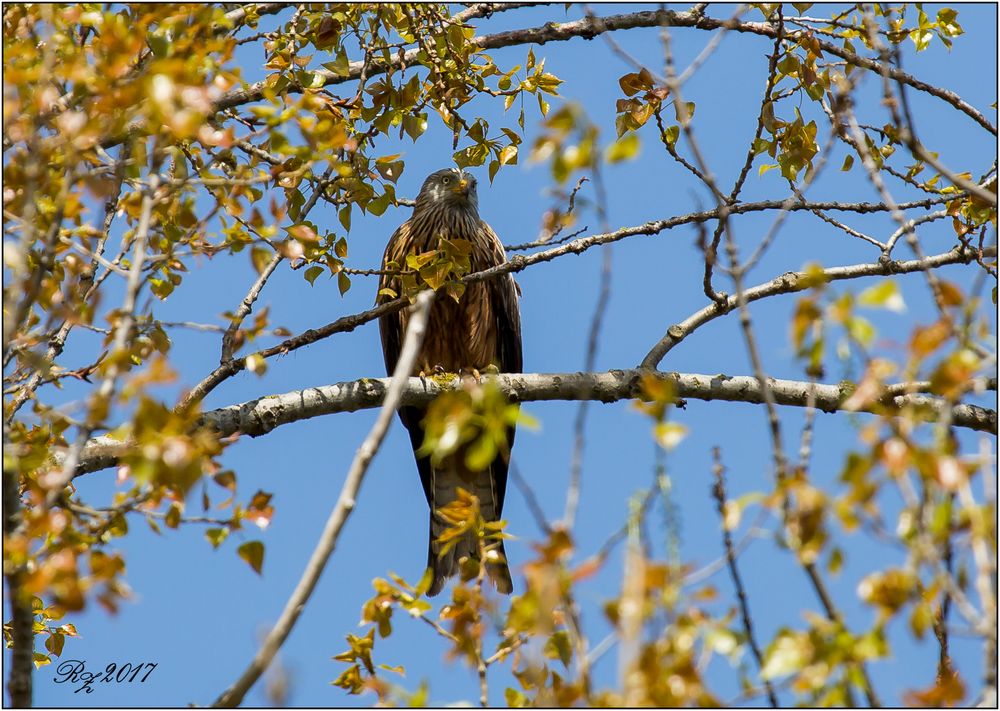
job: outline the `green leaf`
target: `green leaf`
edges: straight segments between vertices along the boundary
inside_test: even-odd
[[[696,106],[694,102],[684,102],[683,109],[679,103],[675,103],[674,105],[676,118],[679,124],[684,124],[689,122],[694,118]]]
[[[270,262],[272,258],[272,254],[270,250],[261,246],[256,246],[251,249],[250,255],[253,266],[259,275],[262,273]]]
[[[568,670],[572,656],[572,649],[568,634],[566,630],[561,630],[554,633],[548,640],[545,645],[544,650],[546,657],[553,659],[559,659]]]
[[[543,116],[547,116],[550,107],[548,102],[545,101],[540,94],[536,96],[538,101],[540,111]]]
[[[338,286],[341,296],[342,296],[349,290],[351,285],[351,281],[349,277],[343,272],[338,272]]]
[[[866,348],[870,346],[874,339],[876,334],[876,330],[870,321],[862,317],[854,316],[849,319],[846,323],[847,329],[854,339]]]
[[[639,151],[640,145],[639,138],[636,133],[630,133],[616,142],[607,148],[606,159],[609,163],[616,163],[636,157]]]
[[[858,305],[877,308],[883,308],[896,313],[904,312],[906,307],[896,281],[886,279],[873,286],[866,289],[859,294],[857,301]]]
[[[229,535],[229,528],[218,528],[214,527],[206,530],[205,535],[206,540],[215,548],[218,548],[221,544]]]
[[[914,43],[917,52],[920,52],[926,49],[929,45],[934,35],[930,30],[918,29],[914,29],[908,34]]]
[[[427,125],[427,113],[419,114],[405,114],[402,120],[402,128],[410,138],[414,141],[422,135],[426,131]]]
[[[150,278],[151,292],[160,299],[165,300],[173,291],[175,287],[173,283],[167,279]]]
[[[840,170],[846,172],[850,170],[854,162],[854,158],[853,154],[846,155],[842,166]]]
[[[259,353],[254,353],[246,357],[245,361],[246,369],[252,373],[262,377],[267,370],[267,364],[265,358]]]
[[[661,422],[656,425],[654,430],[656,442],[666,450],[670,450],[676,447],[683,439],[687,433],[687,428],[682,424],[670,422]]]
[[[33,652],[33,662],[36,668],[42,667],[51,663],[51,659],[48,655],[38,652]]]
[[[325,80],[323,75],[317,72],[301,71],[295,73],[297,82],[304,88],[318,89],[325,85]]]
[[[46,639],[45,644],[46,649],[52,654],[58,657],[61,655],[65,641],[65,635],[58,633],[53,633]]]
[[[175,529],[179,526],[181,518],[181,508],[176,502],[170,506],[165,517],[165,523],[168,528]]]
[[[257,574],[261,574],[265,550],[263,542],[258,541],[248,541],[240,546],[237,550],[239,557],[246,561]]]
[[[382,216],[389,205],[390,201],[390,196],[387,192],[369,202],[366,209],[372,214],[376,216]]]
[[[517,145],[512,144],[503,148],[500,152],[498,158],[501,165],[517,164],[518,153],[518,149]]]
[[[530,707],[531,703],[527,696],[519,690],[508,687],[505,691],[505,700],[509,708],[526,708]]]
[[[335,60],[336,61],[325,63],[322,66],[337,75],[343,77],[349,75],[349,65],[350,63],[345,49],[341,47]]]
[[[808,662],[812,646],[807,637],[786,630],[782,630],[766,652],[764,665],[761,671],[761,677],[769,681],[779,677],[786,676],[800,669]]]
[[[680,128],[678,125],[674,125],[668,127],[663,134],[664,139],[669,146],[674,146],[679,136]]]
[[[324,272],[322,267],[315,265],[306,270],[304,274],[305,278],[312,287],[317,277]]]

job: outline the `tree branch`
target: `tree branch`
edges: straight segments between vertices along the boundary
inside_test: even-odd
[[[641,397],[640,378],[645,374],[673,381],[678,397],[708,401],[726,401],[759,404],[763,402],[762,390],[756,377],[671,373],[638,368],[595,373],[509,374],[489,376],[512,402],[592,400],[608,403]],[[389,383],[387,378],[362,379],[264,397],[206,412],[200,418],[199,425],[214,429],[222,438],[238,433],[255,437],[263,435],[282,425],[329,414],[375,408],[383,403]],[[82,474],[114,466],[119,456],[129,449],[130,443],[103,436],[92,439],[82,453],[77,472]],[[400,397],[399,406],[425,406],[441,393],[461,389],[457,376],[451,379],[411,377]],[[976,405],[960,404],[951,408],[955,426],[997,434],[997,412]],[[811,383],[769,378],[768,382],[778,405],[805,407],[809,405]],[[940,408],[945,401],[932,396],[899,394],[886,397],[882,403],[866,405],[861,412],[881,412],[883,408]],[[851,393],[851,389],[835,385],[816,384],[815,389],[815,408],[830,413],[842,410],[841,404]]]
[[[748,599],[738,567],[730,527],[727,521],[726,511],[725,470],[722,464],[719,447],[714,447],[713,451],[715,483],[711,492],[716,501],[722,529],[726,561],[736,591],[741,613],[741,618],[745,634],[759,671],[764,669],[764,659],[755,637]],[[763,682],[771,708],[778,708],[779,704],[770,680],[764,678]]]
[[[246,693],[263,673],[287,637],[309,599],[335,547],[341,531],[356,504],[356,499],[369,464],[382,444],[414,366],[424,338],[427,320],[435,292],[425,291],[418,295],[409,323],[397,367],[385,386],[385,398],[375,424],[357,452],[349,470],[337,501],[298,584],[288,600],[280,618],[268,635],[254,659],[238,680],[213,703],[213,707],[234,708],[241,703]]]
[[[12,645],[7,685],[11,707],[27,708],[32,705],[33,684],[34,616],[30,597],[23,592],[22,581],[25,572],[24,566],[10,565],[4,564],[4,576],[7,587],[7,597],[11,611],[11,621]],[[3,511],[3,532],[5,548],[22,527],[23,521],[19,476],[14,468],[5,467],[2,475],[3,489],[2,505]]]
[[[665,10],[657,10],[582,19],[563,23],[555,23],[474,37],[471,42],[483,50],[528,44],[542,44],[581,37],[588,40],[606,32],[649,27],[686,27],[710,31],[721,29],[763,36],[774,39],[779,31],[769,22],[744,22],[708,17],[697,11],[678,12]],[[878,73],[885,71],[894,79],[943,100],[969,116],[994,136],[998,131],[980,112],[951,91],[931,85],[893,67],[885,69],[879,62],[850,52],[832,43],[816,39],[823,51],[836,56],[855,66]],[[267,83],[263,80],[243,88],[231,90],[214,102],[213,111],[217,112],[262,100]],[[366,74],[372,76],[415,64],[420,48],[412,48],[388,63],[372,63]],[[365,66],[363,61],[351,62],[346,74],[342,75],[326,70],[316,70],[315,75],[321,77],[326,86],[358,80]],[[101,146],[108,148],[123,142],[128,136],[140,131],[145,123],[137,122],[130,125],[123,133],[104,140]],[[803,30],[791,31],[786,29],[783,37],[795,43],[810,34]],[[297,93],[303,90],[297,82],[291,81],[283,93]]]
[[[919,259],[899,262],[890,260],[824,269],[822,273],[827,281],[837,281],[869,276],[883,276],[926,271],[950,264],[967,264],[976,260],[977,250],[957,246],[948,252]],[[640,364],[644,368],[655,368],[666,354],[693,332],[706,323],[730,312],[737,306],[736,296],[729,296],[724,303],[712,303],[669,328],[663,338],[653,347]],[[806,272],[788,272],[770,281],[754,287],[747,288],[744,295],[748,303],[778,294],[794,293],[811,287],[813,283]],[[998,250],[994,247],[983,251],[986,256],[995,256]]]
[[[461,280],[465,283],[473,283],[498,277],[503,274],[519,272],[530,266],[569,254],[579,254],[595,246],[614,242],[637,235],[654,235],[677,226],[707,221],[718,217],[719,209],[714,209],[646,223],[592,236],[580,238],[547,250],[527,255],[516,255],[507,262],[487,270],[467,275]],[[383,315],[394,313],[409,303],[402,297],[362,312],[344,317],[316,329],[311,329],[255,354],[267,359],[309,345],[337,333],[348,332]],[[792,211],[819,209],[841,210],[862,213],[882,212],[889,210],[886,206],[875,203],[845,203],[833,202],[788,204],[784,201],[771,200],[735,205],[728,208],[730,215],[776,209]],[[202,400],[221,383],[246,368],[246,357],[224,361],[186,394],[177,407],[181,411]],[[926,207],[944,202],[951,198],[931,198],[895,206],[900,209]],[[955,259],[955,263],[968,263],[976,257],[965,258],[964,253],[962,259]],[[661,354],[654,364],[642,363],[651,367],[660,361]],[[983,255],[990,255],[989,250],[985,250]]]
[[[152,209],[156,201],[156,194],[159,183],[159,174],[152,174],[150,186],[143,197],[139,223],[132,241],[135,245],[119,319],[115,326],[114,337],[110,351],[112,362],[93,396],[97,402],[110,403],[123,370],[120,359],[125,355],[136,319],[135,314],[138,295],[143,283],[142,268],[146,256],[147,242],[152,222]],[[46,507],[53,505],[63,489],[76,475],[76,466],[88,439],[99,422],[89,420],[80,429],[62,464],[62,469],[50,486],[45,502]]]

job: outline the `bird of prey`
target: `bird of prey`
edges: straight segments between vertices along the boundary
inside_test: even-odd
[[[506,373],[521,373],[522,353],[518,287],[511,274],[498,278],[469,284],[458,300],[446,296],[436,299],[429,314],[425,338],[414,370],[422,373],[483,371],[492,366]],[[472,273],[505,263],[505,250],[493,229],[479,217],[475,177],[459,169],[443,169],[428,175],[417,197],[412,216],[394,232],[385,250],[377,304],[392,300],[382,289],[402,294],[398,277],[386,274],[388,264],[405,265],[406,254],[419,254],[440,248],[440,239],[468,241],[472,247],[469,257]],[[479,558],[479,546],[473,534],[467,535],[446,553],[436,540],[449,526],[435,511],[456,499],[459,486],[478,497],[482,516],[488,522],[501,519],[514,427],[508,428],[508,446],[482,471],[469,471],[462,447],[437,465],[417,452],[424,440],[424,408],[408,406],[399,409],[400,418],[408,431],[426,499],[431,511],[428,565],[434,576],[427,594],[436,595],[449,577],[457,573],[462,557]],[[407,324],[406,309],[381,317],[379,322],[385,363],[389,375],[395,370]],[[511,594],[512,583],[501,540],[496,549],[502,560],[486,563],[486,571],[499,593]]]

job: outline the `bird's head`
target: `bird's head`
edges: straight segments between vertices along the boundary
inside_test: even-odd
[[[478,215],[477,181],[471,174],[456,168],[448,168],[434,172],[427,177],[422,186],[416,201],[418,208],[448,209],[469,211]]]

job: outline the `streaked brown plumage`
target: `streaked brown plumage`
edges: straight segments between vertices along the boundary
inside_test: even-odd
[[[459,301],[443,295],[434,302],[415,372],[433,373],[439,368],[452,373],[497,367],[501,372],[521,372],[522,360],[518,288],[511,274],[500,278],[469,284]],[[390,261],[402,266],[408,253],[418,254],[439,248],[439,238],[466,240],[472,244],[471,271],[481,271],[507,261],[500,240],[490,226],[479,218],[475,178],[457,169],[444,169],[431,174],[422,186],[411,218],[400,226],[389,240],[383,259],[383,270]],[[424,408],[402,407],[398,413],[410,436],[424,492],[431,510],[428,564],[434,575],[428,594],[438,594],[447,578],[456,573],[461,557],[479,557],[478,543],[469,535],[444,555],[439,555],[440,546],[435,541],[446,527],[434,511],[454,500],[459,486],[479,497],[481,513],[488,522],[501,519],[514,427],[508,430],[508,450],[499,454],[484,472],[471,472],[465,464],[463,450],[446,458],[439,466],[416,454],[424,439]],[[395,369],[407,323],[406,310],[379,318],[385,364],[389,374]],[[510,594],[513,587],[506,562],[487,564],[487,572],[499,592]],[[383,275],[379,286],[400,293],[399,279]],[[506,560],[502,541],[496,551]],[[379,295],[377,304],[390,299],[386,295]]]

